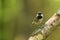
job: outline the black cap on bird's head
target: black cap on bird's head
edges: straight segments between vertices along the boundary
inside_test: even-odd
[[[38,15],[41,15],[43,13],[38,13]]]

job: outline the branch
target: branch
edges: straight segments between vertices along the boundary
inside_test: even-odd
[[[29,38],[28,40],[45,40],[50,34],[57,26],[60,22],[60,10],[52,16],[42,27],[43,28],[40,28],[34,32],[32,34]]]

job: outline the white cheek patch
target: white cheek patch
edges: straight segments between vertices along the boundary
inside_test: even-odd
[[[37,13],[36,18],[38,15]]]
[[[43,14],[40,15],[43,17]],[[36,18],[38,15],[37,13]]]
[[[43,14],[40,15],[43,17]]]

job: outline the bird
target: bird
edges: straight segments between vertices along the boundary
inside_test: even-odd
[[[37,12],[37,13],[32,22],[32,25],[40,25],[38,24],[42,23],[43,19],[43,13],[41,12]]]
[[[43,13],[39,11],[40,12],[37,12],[35,17],[33,18],[32,25],[36,25],[35,26],[37,25],[40,25],[42,23],[43,19]],[[39,35],[40,29],[37,30],[33,31],[31,35],[28,40],[38,40],[43,39],[43,37],[40,33]],[[36,27],[34,27],[34,28],[35,28]]]

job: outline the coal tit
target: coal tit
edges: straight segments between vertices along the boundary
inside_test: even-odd
[[[43,20],[43,13],[41,12],[37,12],[37,13],[33,20],[32,24],[36,24],[39,25]]]

